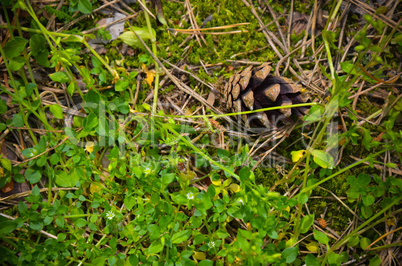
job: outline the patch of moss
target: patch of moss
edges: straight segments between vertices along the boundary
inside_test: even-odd
[[[255,180],[257,184],[261,184],[264,186],[269,188],[274,186],[275,183],[284,178],[283,175],[278,172],[275,168],[267,167],[258,167],[254,170]],[[282,192],[286,191],[286,187],[283,185],[281,185],[276,188],[276,191],[281,192]]]

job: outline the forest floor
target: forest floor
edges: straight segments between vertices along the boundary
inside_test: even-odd
[[[387,1],[254,1],[248,0],[194,1],[124,1],[54,0],[20,1],[9,0],[1,2],[0,113],[0,264],[11,264],[207,265],[258,265],[262,264],[327,265],[398,265],[401,260],[402,138],[402,96],[401,89],[402,43],[401,4],[399,0]],[[240,109],[235,109],[235,87],[245,83],[238,100]],[[273,88],[279,88],[274,100],[265,102]],[[252,120],[265,115],[268,119],[266,124]],[[252,95],[250,108],[246,95]]]

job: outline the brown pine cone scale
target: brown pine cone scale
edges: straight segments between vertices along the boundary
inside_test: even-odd
[[[265,63],[258,67],[254,67],[250,66],[230,77],[229,81],[225,84],[224,93],[225,98],[228,109],[234,112],[240,112],[278,106],[282,106],[308,102],[309,96],[302,87],[291,80],[283,77],[277,77],[270,74],[272,68],[270,63]],[[292,121],[290,118],[292,114],[301,119],[308,112],[309,108],[305,107],[297,107],[295,108],[285,108],[277,110],[261,112],[246,115],[242,115],[242,119],[248,127],[253,124],[263,125],[266,127],[277,126],[277,121],[287,122]]]

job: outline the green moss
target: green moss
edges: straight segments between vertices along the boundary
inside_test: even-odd
[[[257,167],[254,172],[255,178],[255,180],[257,184],[261,184],[264,186],[269,188],[274,186],[274,184],[281,180],[283,178],[284,178],[282,174],[278,173],[278,172],[275,168],[265,167]],[[276,191],[281,192],[282,192],[286,191],[286,187],[283,185],[276,187]]]

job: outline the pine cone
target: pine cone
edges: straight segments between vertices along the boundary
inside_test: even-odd
[[[226,100],[227,108],[234,112],[239,112],[271,107],[278,106],[282,106],[307,102],[310,98],[306,93],[302,92],[303,88],[299,85],[295,84],[292,80],[282,77],[271,76],[269,73],[272,68],[270,63],[265,63],[260,66],[255,68],[250,66],[232,76],[225,85],[224,90],[224,95]],[[301,119],[308,111],[309,107],[298,107],[296,108],[286,108],[277,110],[261,112],[246,115],[242,115],[242,119],[248,127],[255,124],[263,125],[268,128],[273,126],[277,128],[279,120],[285,123],[293,121],[290,118],[292,114]]]

